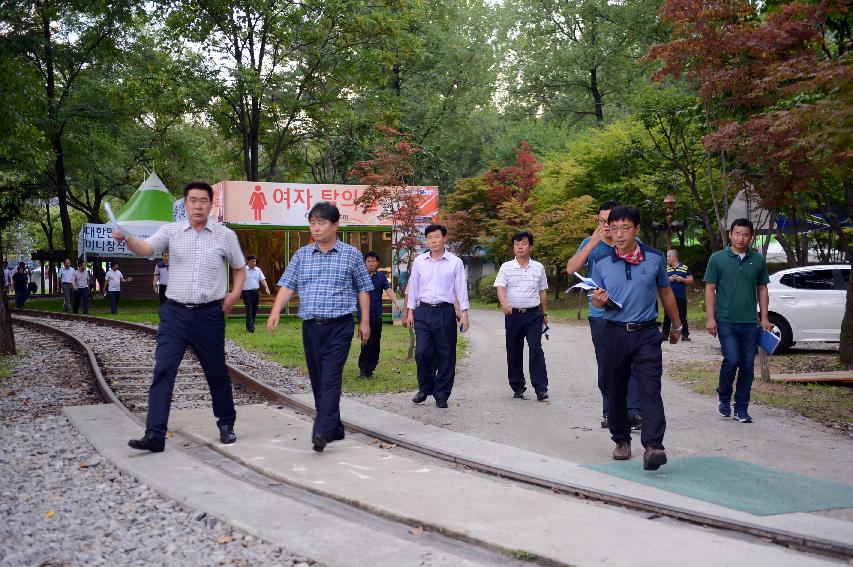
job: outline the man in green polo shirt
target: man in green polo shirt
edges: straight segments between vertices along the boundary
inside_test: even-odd
[[[752,423],[748,408],[754,373],[754,360],[759,327],[756,314],[756,299],[760,310],[760,326],[770,331],[774,326],[768,321],[768,295],[767,286],[769,280],[766,262],[762,255],[749,247],[754,231],[752,222],[748,219],[741,218],[733,221],[729,232],[730,246],[713,254],[710,258],[705,275],[705,297],[708,333],[719,338],[723,358],[717,391],[719,399],[718,413],[725,418],[732,417],[731,397],[736,374],[737,382],[734,394],[734,419],[742,423]]]

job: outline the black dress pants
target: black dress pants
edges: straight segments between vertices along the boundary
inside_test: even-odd
[[[530,380],[535,392],[547,392],[548,388],[547,370],[542,345],[542,332],[544,317],[542,310],[538,310],[521,313],[513,313],[505,316],[506,346],[509,385],[513,391],[522,391],[526,390],[523,363],[524,340],[528,343]]]
[[[436,401],[449,399],[455,378],[456,348],[457,339],[455,310],[453,304],[447,303],[439,307],[433,307],[421,304],[414,311],[414,323],[416,338],[416,357],[419,391],[428,395],[433,395]]]
[[[606,324],[602,337],[604,350],[607,354],[604,358],[604,370],[607,378],[609,394],[608,399],[609,408],[608,415],[609,427],[613,441],[631,440],[631,431],[626,400],[629,380],[633,372],[640,390],[640,405],[643,421],[641,440],[644,447],[664,448],[663,441],[666,425],[663,402],[661,394],[662,358],[661,344],[663,336],[656,325],[637,330],[629,331],[623,326]]]
[[[242,290],[242,298],[244,302],[246,313],[246,329],[249,331],[254,331],[255,325],[255,321],[259,305],[259,290]]]
[[[380,355],[380,347],[383,323],[381,318],[379,319],[370,319],[370,336],[368,342],[362,346],[358,363],[360,371],[364,373],[372,373],[377,367]]]

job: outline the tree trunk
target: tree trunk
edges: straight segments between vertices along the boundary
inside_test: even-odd
[[[4,289],[0,301],[0,354],[11,355],[16,354],[15,341],[10,312],[8,304],[8,296]]]
[[[770,383],[771,381],[768,360],[768,355],[764,350],[759,348],[760,377],[760,381],[763,383]]]
[[[68,207],[67,196],[68,188],[64,166],[64,154],[61,137],[61,130],[56,103],[55,66],[52,48],[51,20],[44,14],[42,20],[42,28],[44,44],[44,66],[46,70],[46,91],[48,107],[48,132],[54,155],[54,168],[56,195],[58,199],[62,229],[64,250],[66,254],[70,254],[72,249],[72,230]]]
[[[593,67],[590,71],[590,89],[594,103],[594,110],[597,126],[603,126],[604,121],[602,96],[599,89],[597,78],[597,68]]]
[[[0,283],[0,297],[0,326],[0,354],[16,354],[14,335],[8,304],[8,297],[7,290],[2,287],[2,283]],[[5,258],[3,251],[2,236],[2,231],[0,231],[0,257]]]

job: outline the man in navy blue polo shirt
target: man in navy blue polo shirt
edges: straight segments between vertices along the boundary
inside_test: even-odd
[[[591,236],[585,238],[581,243],[575,255],[568,260],[566,270],[570,278],[585,265],[587,275],[591,277],[596,260],[611,255],[614,245],[613,236],[609,230],[608,220],[611,210],[620,205],[616,200],[607,200],[599,206],[597,227]],[[597,365],[597,383],[602,396],[602,411],[601,428],[608,428],[608,392],[604,369],[603,361],[607,354],[602,347],[602,336],[605,326],[603,310],[594,306],[589,296],[588,319]],[[629,380],[626,400],[632,429],[639,430],[642,426],[642,416],[640,410],[640,393],[635,376],[632,374]]]
[[[604,361],[609,393],[609,427],[612,439],[616,444],[612,457],[617,460],[626,460],[631,458],[631,430],[625,398],[632,369],[640,387],[640,402],[643,419],[641,439],[644,448],[644,470],[656,470],[667,461],[663,440],[666,426],[661,390],[662,364],[661,337],[657,321],[658,314],[657,299],[659,295],[665,311],[673,323],[669,338],[671,344],[679,341],[681,330],[681,321],[667,275],[665,258],[661,252],[636,241],[640,228],[640,214],[633,206],[618,206],[610,212],[608,222],[615,246],[610,256],[599,258],[593,269],[592,279],[601,287],[592,293],[593,306],[604,308],[605,331],[603,335],[603,346],[608,355]]]
[[[352,246],[341,242],[337,237],[340,213],[336,206],[328,202],[318,202],[309,212],[308,218],[311,236],[314,242],[299,249],[295,252],[278,283],[279,289],[267,323],[268,330],[273,331],[278,325],[281,311],[296,291],[299,295],[299,316],[303,321],[302,327],[303,345],[315,402],[316,414],[312,435],[313,450],[321,453],[329,442],[344,439],[345,431],[340,418],[340,402],[343,368],[350,350],[354,329],[353,313],[358,309],[360,314],[359,333],[362,345],[368,341],[370,333],[369,318],[369,291],[374,288],[359,251]]]
[[[365,266],[373,284],[374,288],[368,292],[370,296],[370,337],[366,344],[362,345],[359,360],[360,378],[371,378],[379,360],[383,318],[382,309],[382,297],[386,294],[400,312],[401,306],[384,273],[379,271],[379,256],[375,251],[371,250],[364,255]]]

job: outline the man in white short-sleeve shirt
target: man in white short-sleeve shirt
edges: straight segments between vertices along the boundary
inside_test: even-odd
[[[515,259],[502,264],[495,281],[499,302],[505,315],[506,347],[509,384],[516,398],[523,399],[526,388],[523,367],[523,352],[525,338],[528,344],[529,358],[530,380],[539,402],[549,399],[547,371],[541,341],[542,334],[547,323],[547,292],[548,286],[544,266],[540,263],[531,259],[530,254],[533,243],[533,235],[528,232],[519,232],[512,237]]]
[[[110,297],[111,314],[117,314],[118,310],[118,305],[120,297],[121,283],[132,281],[132,277],[125,278],[122,273],[118,268],[119,266],[118,262],[114,261],[111,264],[111,269],[106,272],[105,277],[106,294]]]
[[[246,330],[252,334],[255,330],[255,321],[259,305],[259,290],[262,285],[265,289],[267,295],[270,295],[270,290],[262,270],[257,265],[257,257],[253,255],[247,256],[246,277],[243,285],[242,296],[246,312]]]

